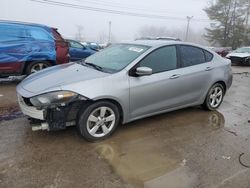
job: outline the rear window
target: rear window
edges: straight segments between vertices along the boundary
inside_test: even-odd
[[[42,28],[36,27],[27,27],[27,36],[35,40],[43,40],[52,41],[54,40],[52,36],[47,31]]]
[[[208,62],[212,61],[213,57],[213,54],[205,50],[204,50],[206,61],[207,62]]]
[[[54,38],[58,41],[64,41],[64,40],[61,36],[57,31],[57,30],[53,28],[52,31]]]

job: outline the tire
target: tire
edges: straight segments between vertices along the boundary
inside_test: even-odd
[[[217,109],[220,106],[223,101],[224,96],[225,92],[225,90],[221,83],[217,83],[213,85],[209,90],[205,100],[202,106],[207,110],[208,110],[212,111]]]
[[[246,66],[250,66],[250,60],[249,57],[246,61]]]
[[[93,103],[86,106],[79,112],[77,123],[77,127],[80,134],[80,135],[88,141],[92,142],[102,140],[108,137],[114,132],[118,125],[120,121],[120,116],[118,107],[114,104],[108,101],[98,101],[100,102]]]
[[[31,74],[39,71],[46,68],[50,67],[51,65],[49,62],[45,61],[39,61],[37,62],[33,62],[29,63],[26,69],[26,75],[30,75]]]

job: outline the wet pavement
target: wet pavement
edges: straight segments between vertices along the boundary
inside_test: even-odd
[[[120,127],[112,137],[99,143],[88,143],[78,136],[74,127],[58,132],[32,132],[27,120],[17,115],[7,120],[2,119],[4,113],[6,118],[13,113],[11,109],[17,110],[15,91],[16,82],[5,82],[0,84],[0,118],[0,158],[0,187],[43,187],[47,188],[64,187],[103,187],[110,188],[115,187],[140,188],[211,187],[235,188],[250,187],[250,169],[246,167],[250,165],[250,73],[250,69],[246,67],[235,67],[234,72],[234,80],[232,88],[228,92],[222,105],[218,111],[212,112],[205,111],[198,107],[189,108],[137,121]]]

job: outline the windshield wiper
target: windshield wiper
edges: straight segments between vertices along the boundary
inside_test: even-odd
[[[103,71],[103,68],[97,65],[92,63],[84,62],[84,64],[88,65],[96,69],[96,70]]]

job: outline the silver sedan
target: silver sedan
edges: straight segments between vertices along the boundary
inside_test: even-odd
[[[83,137],[89,141],[94,141],[106,138],[112,134],[119,124],[124,124],[139,119],[191,106],[201,105],[208,110],[215,110],[221,105],[224,96],[226,92],[232,84],[232,77],[231,64],[230,60],[225,59],[210,50],[197,45],[176,41],[146,40],[139,40],[131,42],[112,45],[112,46],[93,55],[82,61],[51,67],[31,75],[21,82],[17,87],[18,100],[23,113],[29,116],[33,125],[32,130],[57,130],[64,129],[68,126],[76,125],[79,132]]]

